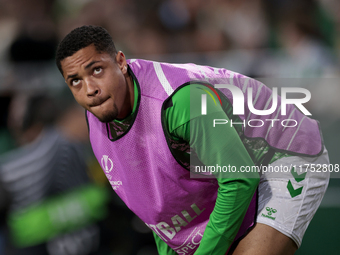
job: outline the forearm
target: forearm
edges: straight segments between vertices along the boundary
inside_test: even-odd
[[[206,88],[199,85],[193,85],[193,87],[185,87],[177,93],[183,92],[180,98],[173,97],[173,107],[167,108],[167,119],[170,132],[173,137],[188,142],[195,153],[190,153],[190,165],[195,164],[192,162],[199,162],[206,166],[214,166],[218,165],[222,167],[230,165],[238,170],[243,166],[251,166],[254,164],[234,127],[227,125],[213,125],[215,119],[224,119],[229,121],[228,117],[222,108],[218,103],[219,99],[211,100],[207,100],[207,115],[202,115],[200,111],[202,93],[207,93]],[[214,210],[211,214],[199,247],[195,254],[225,254],[233,241],[241,225],[259,181],[258,173],[215,173],[219,186],[217,198]],[[185,104],[187,98],[190,98],[190,105]]]
[[[257,179],[245,179],[243,180],[233,180],[235,181],[219,180],[219,186],[220,186],[214,210],[211,214],[209,222],[206,227],[204,234],[199,247],[194,255],[205,254],[203,255],[214,254],[226,254],[226,253],[233,241],[239,229],[251,200],[256,189],[258,181]]]
[[[239,229],[252,198],[259,182],[259,175],[256,173],[225,173],[215,173],[219,186],[218,194],[214,210],[210,216],[209,222],[206,228],[200,245],[195,254],[225,254],[233,241]],[[195,150],[200,161],[207,166],[213,166],[217,164],[221,166],[231,165],[236,167],[236,169],[241,169],[241,166],[251,166],[253,163],[250,157],[235,130],[228,127],[221,126],[213,130],[205,129],[205,134],[201,134],[202,126],[206,122],[211,123],[212,119],[217,118],[228,118],[222,113],[214,113],[210,115],[191,120],[190,137],[191,147]]]

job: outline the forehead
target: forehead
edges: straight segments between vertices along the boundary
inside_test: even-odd
[[[87,64],[93,61],[104,61],[111,57],[109,55],[108,53],[99,53],[96,49],[94,45],[91,45],[84,48],[83,48],[76,52],[71,56],[67,57],[60,62],[63,72],[63,76],[65,77],[68,75],[72,74],[76,74],[78,70],[83,69],[85,68]]]

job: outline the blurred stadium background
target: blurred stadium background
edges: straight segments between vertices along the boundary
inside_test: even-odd
[[[54,54],[58,41],[74,28],[86,24],[101,25],[110,32],[118,49],[123,51],[128,58],[144,58],[152,60],[182,63],[191,62],[225,68],[259,79],[265,78],[287,86],[305,87],[311,91],[312,99],[307,106],[314,118],[319,120],[332,164],[340,164],[340,99],[339,67],[340,37],[340,1],[335,0],[180,0],[18,0],[0,0],[0,159],[7,160],[7,153],[27,145],[35,139],[34,132],[27,129],[23,120],[33,115],[29,107],[32,97],[43,94],[56,101],[56,106],[39,105],[57,118],[52,123],[72,143],[86,145],[81,147],[90,181],[96,185],[107,188],[107,182],[101,173],[89,149],[83,111],[74,106],[65,84],[54,63]],[[135,218],[108,187],[110,196],[106,204],[107,214],[96,221],[101,237],[99,244],[103,247],[92,254],[148,255],[157,254],[151,234],[140,221]],[[327,193],[306,234],[298,255],[329,254],[340,254],[340,178],[333,174]],[[6,213],[11,207],[0,187],[0,211],[1,215],[0,254],[16,254],[15,249],[7,247]],[[5,182],[0,171],[0,185],[10,189]],[[279,85],[265,83],[270,87]],[[53,246],[48,246],[53,255]]]

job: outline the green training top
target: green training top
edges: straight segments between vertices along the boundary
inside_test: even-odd
[[[224,166],[231,165],[239,168],[246,165],[254,165],[252,159],[249,155],[238,134],[234,128],[227,125],[219,125],[214,128],[212,124],[213,119],[229,119],[220,105],[216,103],[217,97],[207,101],[208,115],[201,115],[201,108],[192,106],[201,104],[201,95],[206,93],[207,88],[203,85],[192,85],[194,84],[183,87],[172,96],[172,106],[167,108],[163,114],[165,114],[166,131],[169,135],[170,140],[175,141],[184,142],[189,145],[195,152],[200,162],[207,166],[217,165]],[[206,228],[200,245],[195,254],[225,254],[233,241],[237,233],[258,183],[259,177],[257,173],[247,173],[249,178],[231,178],[234,176],[224,176],[216,175],[219,186],[216,204]],[[134,117],[138,95],[138,91],[136,82],[134,82],[134,93],[135,101],[133,112],[125,119],[121,121],[114,121],[113,126],[121,125],[122,131],[129,127],[129,121]],[[164,241],[154,234],[157,247],[160,254],[177,254]],[[180,151],[173,151],[173,155],[181,161],[191,161],[188,152]],[[112,137],[115,138],[124,132],[117,133],[111,132]],[[115,131],[112,127],[110,131]]]
[[[229,166],[227,165],[235,166],[237,170],[242,166],[251,166],[255,164],[252,160],[235,129],[229,125],[217,125],[213,128],[213,119],[229,119],[222,108],[216,95],[204,85],[196,84],[191,84],[179,89],[172,97],[172,106],[167,108],[165,114],[165,121],[167,128],[166,133],[168,133],[173,143],[188,143],[194,152],[187,156],[187,160],[195,160],[196,154],[199,162],[206,166]],[[219,186],[216,203],[198,249],[196,250],[195,255],[204,254],[225,254],[233,241],[238,231],[253,195],[257,187],[259,179],[258,173],[239,174],[236,176],[232,174],[218,173],[214,173],[217,178]],[[167,245],[158,237],[154,234],[160,254],[177,254],[171,249],[166,247]],[[201,115],[201,94],[207,94],[207,115]],[[179,146],[170,146],[173,155],[181,161],[185,161],[184,151],[172,149]]]

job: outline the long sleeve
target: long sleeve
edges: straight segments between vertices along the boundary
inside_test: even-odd
[[[239,169],[243,166],[250,166],[254,164],[237,133],[235,129],[229,125],[217,125],[213,128],[213,119],[220,119],[229,120],[220,105],[213,103],[209,103],[208,99],[208,115],[203,115],[196,113],[190,112],[190,117],[178,117],[177,113],[171,112],[168,115],[169,119],[178,119],[187,120],[182,122],[180,126],[176,126],[173,121],[171,124],[173,128],[171,134],[178,138],[189,142],[190,146],[196,153],[200,161],[207,166],[234,166]],[[214,210],[211,214],[200,245],[195,254],[225,254],[233,241],[238,231],[251,200],[259,182],[259,177],[257,173],[236,173],[238,174],[215,173],[219,186],[217,198]],[[195,104],[192,100],[200,100],[202,92],[199,90],[195,91],[191,90],[191,109]],[[179,109],[173,108],[172,111],[188,112],[184,108],[187,103],[183,105],[178,105]],[[194,107],[199,109],[201,107]],[[176,118],[170,118],[176,116]]]

